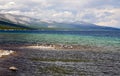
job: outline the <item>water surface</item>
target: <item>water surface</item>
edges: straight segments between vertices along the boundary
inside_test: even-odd
[[[4,44],[5,43],[49,43],[64,44],[76,44],[83,45],[98,46],[110,46],[119,47],[120,45],[120,31],[13,31],[15,32],[11,31],[13,32],[0,32],[0,43]]]

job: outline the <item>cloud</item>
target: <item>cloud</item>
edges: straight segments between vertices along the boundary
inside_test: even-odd
[[[10,13],[20,15],[24,15],[32,17],[41,19],[42,20],[49,20],[61,22],[81,21],[83,21],[96,24],[99,25],[106,26],[119,27],[120,29],[120,14],[119,16],[120,10],[120,1],[118,0],[28,0],[0,0],[0,12],[3,13]]]
[[[97,23],[98,25],[105,26],[105,25],[111,25],[111,27],[118,27],[117,25],[119,25],[119,22],[115,20],[110,20],[110,21],[102,21],[102,22],[99,22]],[[112,25],[111,24],[112,24]]]
[[[15,3],[16,2],[9,2],[3,5],[0,5],[0,8],[3,9],[9,9],[14,7]]]

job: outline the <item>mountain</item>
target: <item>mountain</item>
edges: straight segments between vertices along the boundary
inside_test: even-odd
[[[25,21],[22,19],[20,20],[16,18],[20,18],[16,15],[8,14],[0,14],[0,29],[4,29],[8,30],[12,29],[17,30],[21,30],[34,29],[32,28],[24,25],[24,23]],[[22,21],[21,22],[21,20],[22,20]]]
[[[101,30],[99,31],[104,30],[118,30],[120,29],[110,27],[106,27],[100,26],[94,24],[88,23],[82,21],[70,22],[61,22],[49,21],[45,21],[38,19],[33,18],[25,16],[18,15],[8,14],[0,14],[0,29],[5,29],[20,30],[65,30],[69,31],[69,30],[71,31],[72,30],[76,31],[81,30],[87,31],[88,30]]]

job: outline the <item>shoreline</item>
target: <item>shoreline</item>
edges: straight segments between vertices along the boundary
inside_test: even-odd
[[[104,51],[102,52],[107,51],[119,52],[120,48],[120,47],[116,47],[106,46],[95,46],[85,45],[71,44],[56,44],[50,43],[52,44],[48,43],[38,43],[40,44],[36,43],[27,43],[21,44],[23,43],[18,44],[14,43],[16,44],[5,43],[7,44],[0,44],[0,49],[4,49],[8,50],[7,49],[11,50],[13,48],[17,49],[15,48],[24,49],[31,49],[46,50],[65,50],[70,51],[68,50],[73,51],[91,51],[101,52]]]
[[[117,53],[115,52],[102,51],[104,48],[99,47],[99,51],[95,46],[94,48],[89,46],[74,45],[73,47],[74,49],[62,48],[60,48],[60,45],[54,45],[55,48],[55,46],[57,47],[56,49],[52,46],[47,44],[37,45],[36,44],[32,45],[25,44],[21,45],[16,44],[6,45],[5,44],[0,46],[0,49],[8,50],[12,50],[16,52],[17,55],[9,55],[8,57],[1,59],[0,60],[0,75],[5,76],[47,76],[52,75],[50,76],[56,75],[67,76],[65,75],[78,76],[83,76],[81,75],[88,76],[86,75],[93,76],[99,76],[99,75],[103,76],[107,74],[108,76],[115,75],[115,74],[120,75],[120,73],[117,67],[120,66],[119,63],[117,66],[116,63],[120,62],[120,52]],[[9,70],[9,66],[10,68],[11,66],[15,66],[18,70],[15,72]],[[75,46],[76,47],[79,47],[79,50],[75,50]],[[109,71],[113,70],[112,71],[112,72]],[[62,44],[61,46],[63,46]]]
[[[7,48],[5,49],[9,48],[7,49],[12,48],[21,48],[25,49],[23,48],[33,49],[37,49],[50,50],[80,50],[78,51],[82,50],[84,51],[87,50],[89,51],[92,50],[90,51],[95,50],[101,50],[99,49],[103,50],[103,46],[102,48],[100,47],[94,46],[82,45],[72,44],[74,45],[68,44],[44,44],[46,43],[42,44],[31,44],[25,43],[27,44],[1,44],[3,45],[0,44],[1,45],[0,48]]]

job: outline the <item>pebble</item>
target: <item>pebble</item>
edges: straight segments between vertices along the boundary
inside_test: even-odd
[[[10,66],[12,67],[9,67],[9,70],[13,71],[17,71],[19,69],[14,66]]]

